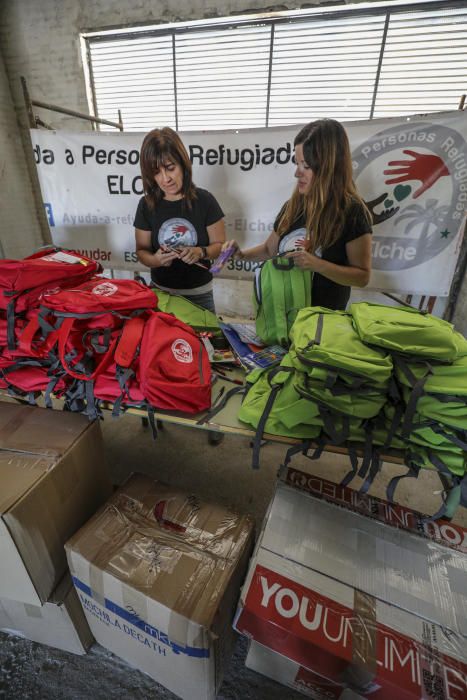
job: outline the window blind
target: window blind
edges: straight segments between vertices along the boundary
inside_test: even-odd
[[[295,13],[270,20],[264,15],[247,23],[232,21],[225,25],[178,29],[135,29],[90,36],[87,41],[94,102],[99,117],[115,121],[120,108],[125,130],[147,130],[166,125],[182,130],[221,129],[271,126],[306,122],[326,115],[344,121],[455,109],[467,86],[467,4],[447,2],[409,11],[387,8],[361,11],[325,12],[298,18]]]

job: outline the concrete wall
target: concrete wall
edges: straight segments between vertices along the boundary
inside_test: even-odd
[[[34,201],[31,183],[25,157],[22,140],[3,59],[0,52],[0,257],[22,257],[28,254],[42,243],[42,234]]]
[[[183,0],[135,0],[131,3],[124,3],[120,0],[0,0],[0,49],[4,62],[0,67],[0,179],[6,162],[11,164],[7,189],[0,188],[0,228],[3,247],[10,256],[21,256],[48,235],[48,228],[40,205],[30,147],[20,77],[25,76],[32,97],[88,113],[88,106],[78,33],[87,30],[103,29],[130,24],[174,22],[276,10],[294,10],[321,4],[320,0],[304,2],[283,2],[277,5],[268,4],[263,0],[192,0],[189,4]],[[215,289],[219,311],[247,314],[251,311],[249,283],[223,282]],[[37,114],[46,122],[58,129],[87,130],[91,128],[89,123],[46,111],[37,110]],[[467,331],[467,285],[463,285],[457,316],[460,330]],[[11,225],[18,220],[17,201],[21,201],[21,228]],[[333,4],[323,0],[322,5]]]

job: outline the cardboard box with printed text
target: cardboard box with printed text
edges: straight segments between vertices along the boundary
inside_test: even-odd
[[[239,632],[310,671],[375,700],[412,700],[434,696],[439,700],[464,700],[467,694],[467,560],[464,554],[406,531],[400,530],[313,497],[306,493],[279,483],[252,559],[236,616],[235,627]]]
[[[232,620],[253,543],[253,527],[251,518],[238,515],[226,508],[200,501],[196,496],[185,494],[141,474],[134,474],[66,545],[70,570],[84,611],[96,641],[183,698],[194,700],[213,700],[221,683],[225,660],[229,654],[235,637],[232,627]]]
[[[310,671],[299,664],[251,640],[245,663],[247,667],[297,691],[314,700],[363,700],[363,696],[341,685]]]
[[[44,604],[67,571],[67,564],[64,546],[66,541],[97,509],[111,494],[112,488],[106,465],[99,422],[90,423],[85,416],[4,402],[0,402],[0,598],[6,598],[36,606]]]
[[[69,575],[67,573],[44,606],[36,606],[7,599],[0,599],[0,631],[27,639],[68,652],[80,655],[85,654],[94,641]]]
[[[426,515],[410,507],[396,503],[392,503],[386,500],[367,493],[363,494],[347,486],[343,486],[308,470],[306,465],[301,464],[299,469],[290,465],[280,469],[280,479],[289,485],[309,493],[316,498],[323,499],[342,507],[375,519],[397,528],[403,529],[435,541],[467,554],[467,528],[462,523],[443,519],[431,522]]]

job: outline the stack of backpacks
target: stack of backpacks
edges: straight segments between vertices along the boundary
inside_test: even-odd
[[[420,468],[433,468],[449,480],[452,487],[442,509],[432,517],[450,517],[459,503],[467,503],[467,341],[446,321],[408,307],[393,307],[363,302],[351,305],[349,312],[333,311],[319,307],[309,307],[299,311],[290,332],[290,349],[279,366],[269,370],[256,370],[247,377],[247,389],[238,417],[256,431],[253,454],[253,467],[259,467],[259,450],[264,433],[304,439],[302,444],[289,450],[287,459],[299,451],[307,455],[312,441],[317,447],[313,456],[317,457],[325,445],[342,445],[348,449],[352,468],[342,483],[347,484],[357,474],[365,480],[360,491],[366,492],[382,465],[382,456],[393,450],[404,450],[409,476],[417,476]],[[387,486],[390,500],[401,477],[397,477]],[[363,450],[363,461],[358,466],[357,449]]]
[[[158,297],[152,290],[136,280],[107,279],[98,275],[102,271],[98,263],[76,253],[54,249],[45,249],[23,260],[0,260],[0,388],[19,398],[25,398],[32,403],[44,392],[46,405],[51,406],[51,394],[63,398],[66,410],[85,412],[91,419],[100,414],[101,402],[113,402],[115,416],[128,405],[147,408],[153,425],[153,408],[197,413],[211,406],[211,373],[209,359],[202,341],[191,327],[158,307]]]

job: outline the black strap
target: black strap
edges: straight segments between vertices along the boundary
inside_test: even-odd
[[[117,365],[116,370],[116,376],[121,392],[114,402],[112,412],[112,418],[118,418],[125,409],[123,404],[126,396],[130,401],[131,399],[129,388],[129,381],[135,374],[134,370],[131,367],[123,368]]]
[[[363,494],[367,493],[374,480],[374,479],[381,469],[383,461],[380,456],[379,451],[375,449],[372,455],[370,468],[366,479],[359,492]]]
[[[310,438],[289,448],[286,453],[283,464],[281,466],[280,471],[285,470],[288,466],[291,460],[296,454],[300,453],[305,457],[313,461],[320,458],[327,443],[321,435],[315,442],[316,446],[312,454],[310,456],[309,452],[312,446],[312,442]]]
[[[394,364],[396,368],[400,370],[407,380],[410,386],[414,387],[418,381],[416,375],[412,371],[409,366],[407,362],[407,358],[397,354],[393,354],[392,358]],[[415,362],[419,366],[423,366],[427,370],[424,376],[425,378],[432,370],[431,364],[426,361]]]
[[[260,466],[259,461],[259,455],[264,432],[265,426],[275,400],[282,386],[283,385],[277,384],[272,388],[267,400],[265,407],[259,421],[253,442],[252,469],[259,469]]]
[[[350,421],[349,416],[342,414],[338,414],[342,421],[342,427],[339,432],[336,428],[336,422],[337,414],[325,409],[323,405],[317,402],[319,409],[319,414],[324,426],[326,432],[332,441],[332,444],[339,445],[349,439]]]
[[[452,443],[461,449],[467,452],[467,442],[465,438],[465,430],[463,433],[464,439],[462,439],[456,435],[456,431],[448,432],[444,431],[444,426],[438,423],[434,423],[430,426],[434,433],[441,435],[448,441]]]
[[[94,392],[94,380],[85,380],[86,408],[84,412],[90,420],[98,419],[99,415],[97,408]]]
[[[324,384],[324,388],[331,390],[334,386],[335,388],[336,383],[338,380],[338,375],[337,371],[328,371],[326,377],[325,383]]]
[[[397,383],[393,374],[391,374],[390,378],[387,392],[389,397],[393,403],[402,403],[402,395]]]
[[[365,440],[364,445],[364,450],[363,457],[358,476],[363,479],[367,478],[369,472],[372,465],[373,455],[373,422],[369,420],[364,423]]]
[[[11,372],[17,371],[22,368],[30,366],[43,368],[48,367],[47,361],[37,359],[29,358],[23,358],[16,361],[7,367],[6,367],[1,370],[1,374],[8,383],[8,379],[7,375]]]
[[[394,436],[400,426],[404,410],[403,404],[398,403],[394,407],[394,415],[391,421],[390,427],[386,437],[386,439],[382,447],[382,450],[389,449]]]
[[[59,380],[59,376],[53,376],[50,380],[46,388],[44,395],[44,399],[46,408],[52,408],[52,404],[51,395],[55,387]]]
[[[451,478],[453,475],[452,473],[446,465],[435,453],[430,450],[427,450],[427,454],[430,461],[436,468],[439,472]]]
[[[16,388],[12,385],[8,385],[7,390],[7,394],[12,397],[16,400],[26,399],[28,405],[36,406],[36,399],[40,394],[42,392],[33,392],[35,391],[26,392]],[[24,403],[23,401],[20,402]]]
[[[80,361],[76,362],[73,366],[74,371],[87,376],[90,376],[93,372],[95,368],[94,357],[91,352],[85,352]],[[77,351],[74,347],[70,352],[65,355],[65,360],[70,367],[73,361],[78,355]]]
[[[426,375],[417,381],[411,393],[410,398],[405,413],[402,426],[402,438],[408,438],[413,428],[413,421],[416,411],[418,401],[421,396],[425,393],[424,388],[428,375]]]
[[[463,396],[440,393],[430,392],[426,392],[426,394],[433,398],[434,398],[443,403],[456,403],[458,404],[467,405],[467,396]]]
[[[65,393],[64,410],[67,411],[82,413],[86,408],[85,399],[84,382],[79,380],[75,380],[67,389]]]
[[[105,328],[103,329],[95,329],[86,331],[82,337],[82,342],[84,347],[89,347],[88,341],[95,353],[102,354],[108,351],[110,345],[111,335],[111,328]],[[102,335],[102,343],[100,340]]]
[[[231,389],[224,394],[222,390],[225,387],[222,387],[221,392],[215,400],[211,409],[203,416],[197,421],[196,425],[202,425],[207,422],[208,422],[218,413],[224,408],[230,398],[234,395],[240,393],[246,393],[247,389],[247,385],[243,386],[238,386]]]
[[[267,374],[267,380],[272,389],[272,382],[275,377],[282,372],[287,373],[295,373],[295,368],[279,365],[278,365],[269,370]]]
[[[315,345],[319,345],[321,343],[323,328],[324,318],[324,314],[320,313],[318,316],[318,319],[316,329],[315,338],[309,341],[306,346],[302,349],[302,353]],[[297,353],[297,354],[301,360],[302,358],[301,354]]]
[[[55,324],[51,325],[45,318],[46,315],[54,315],[54,312],[47,308],[48,307],[41,306],[38,316],[38,322],[42,332],[44,339],[50,333],[54,331],[59,329],[65,319],[55,317]]]
[[[154,408],[148,404],[147,409],[148,418],[152,433],[153,440],[156,440],[158,435],[157,430],[154,412]]]
[[[15,307],[16,299],[12,299],[8,304],[6,308],[7,322],[7,345],[9,350],[14,350],[16,347],[16,341],[14,329],[15,325]]]
[[[355,448],[351,447],[348,448],[348,452],[351,465],[351,469],[342,480],[340,483],[340,486],[346,487],[353,479],[356,476],[358,468],[358,460]]]
[[[420,467],[413,463],[409,467],[407,473],[394,477],[390,481],[387,487],[386,492],[387,498],[389,502],[394,502],[395,491],[399,483],[402,479],[409,478],[417,478],[420,471]]]

